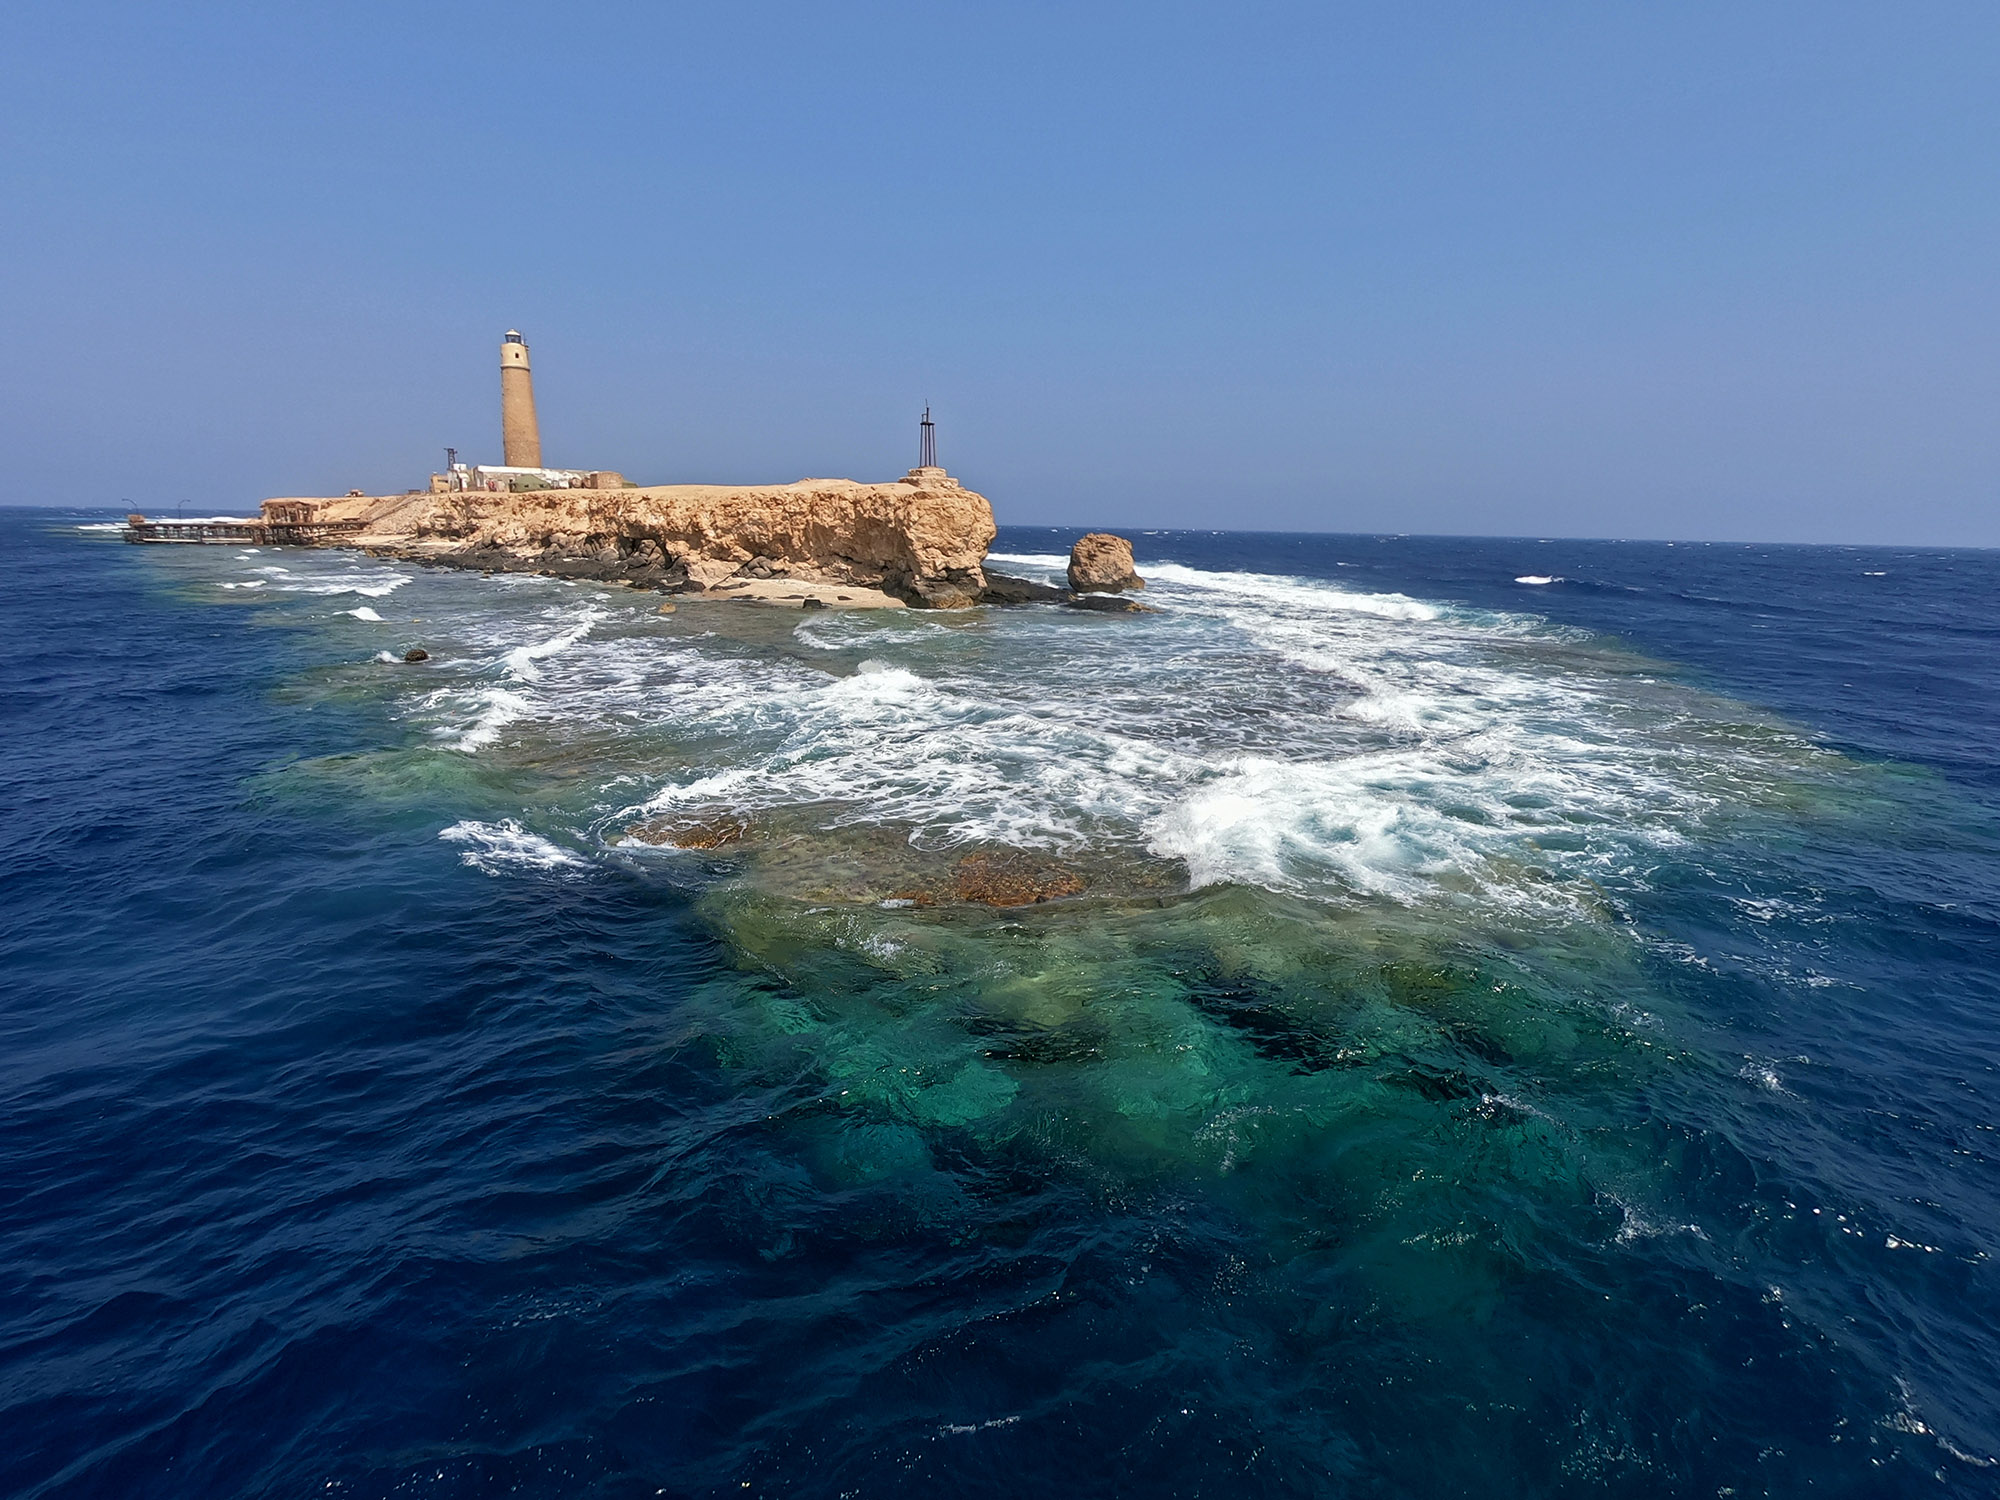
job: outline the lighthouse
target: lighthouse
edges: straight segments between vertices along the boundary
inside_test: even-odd
[[[537,469],[541,467],[541,451],[530,369],[528,348],[519,330],[508,330],[504,335],[501,351],[502,416],[504,461],[509,468]]]

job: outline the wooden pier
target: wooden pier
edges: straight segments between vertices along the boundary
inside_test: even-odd
[[[293,545],[317,546],[341,543],[360,533],[365,523],[360,520],[322,520],[308,517],[260,518],[213,517],[186,519],[151,519],[139,514],[128,515],[123,537],[127,542],[176,544]]]

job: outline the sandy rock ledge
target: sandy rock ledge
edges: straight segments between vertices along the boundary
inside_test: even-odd
[[[347,542],[379,555],[492,572],[524,571],[795,606],[965,608],[981,603],[988,587],[982,561],[996,531],[988,500],[933,470],[920,479],[881,484],[815,478],[775,487],[661,486],[605,491],[471,492],[307,500],[317,521],[362,523]]]

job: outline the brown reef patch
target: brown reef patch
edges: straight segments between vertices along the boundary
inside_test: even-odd
[[[710,850],[728,847],[742,842],[751,833],[748,823],[732,815],[722,814],[700,819],[691,819],[683,815],[668,815],[632,825],[625,830],[624,837],[651,845]]]
[[[1000,907],[1028,905],[1082,893],[1086,883],[1077,872],[1054,860],[1021,851],[971,853],[959,860],[952,872],[950,892],[954,899]]]

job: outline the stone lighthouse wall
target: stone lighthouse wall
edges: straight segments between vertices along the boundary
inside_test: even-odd
[[[503,446],[506,467],[535,469],[541,467],[541,451],[527,345],[512,331],[502,345],[501,360]]]

